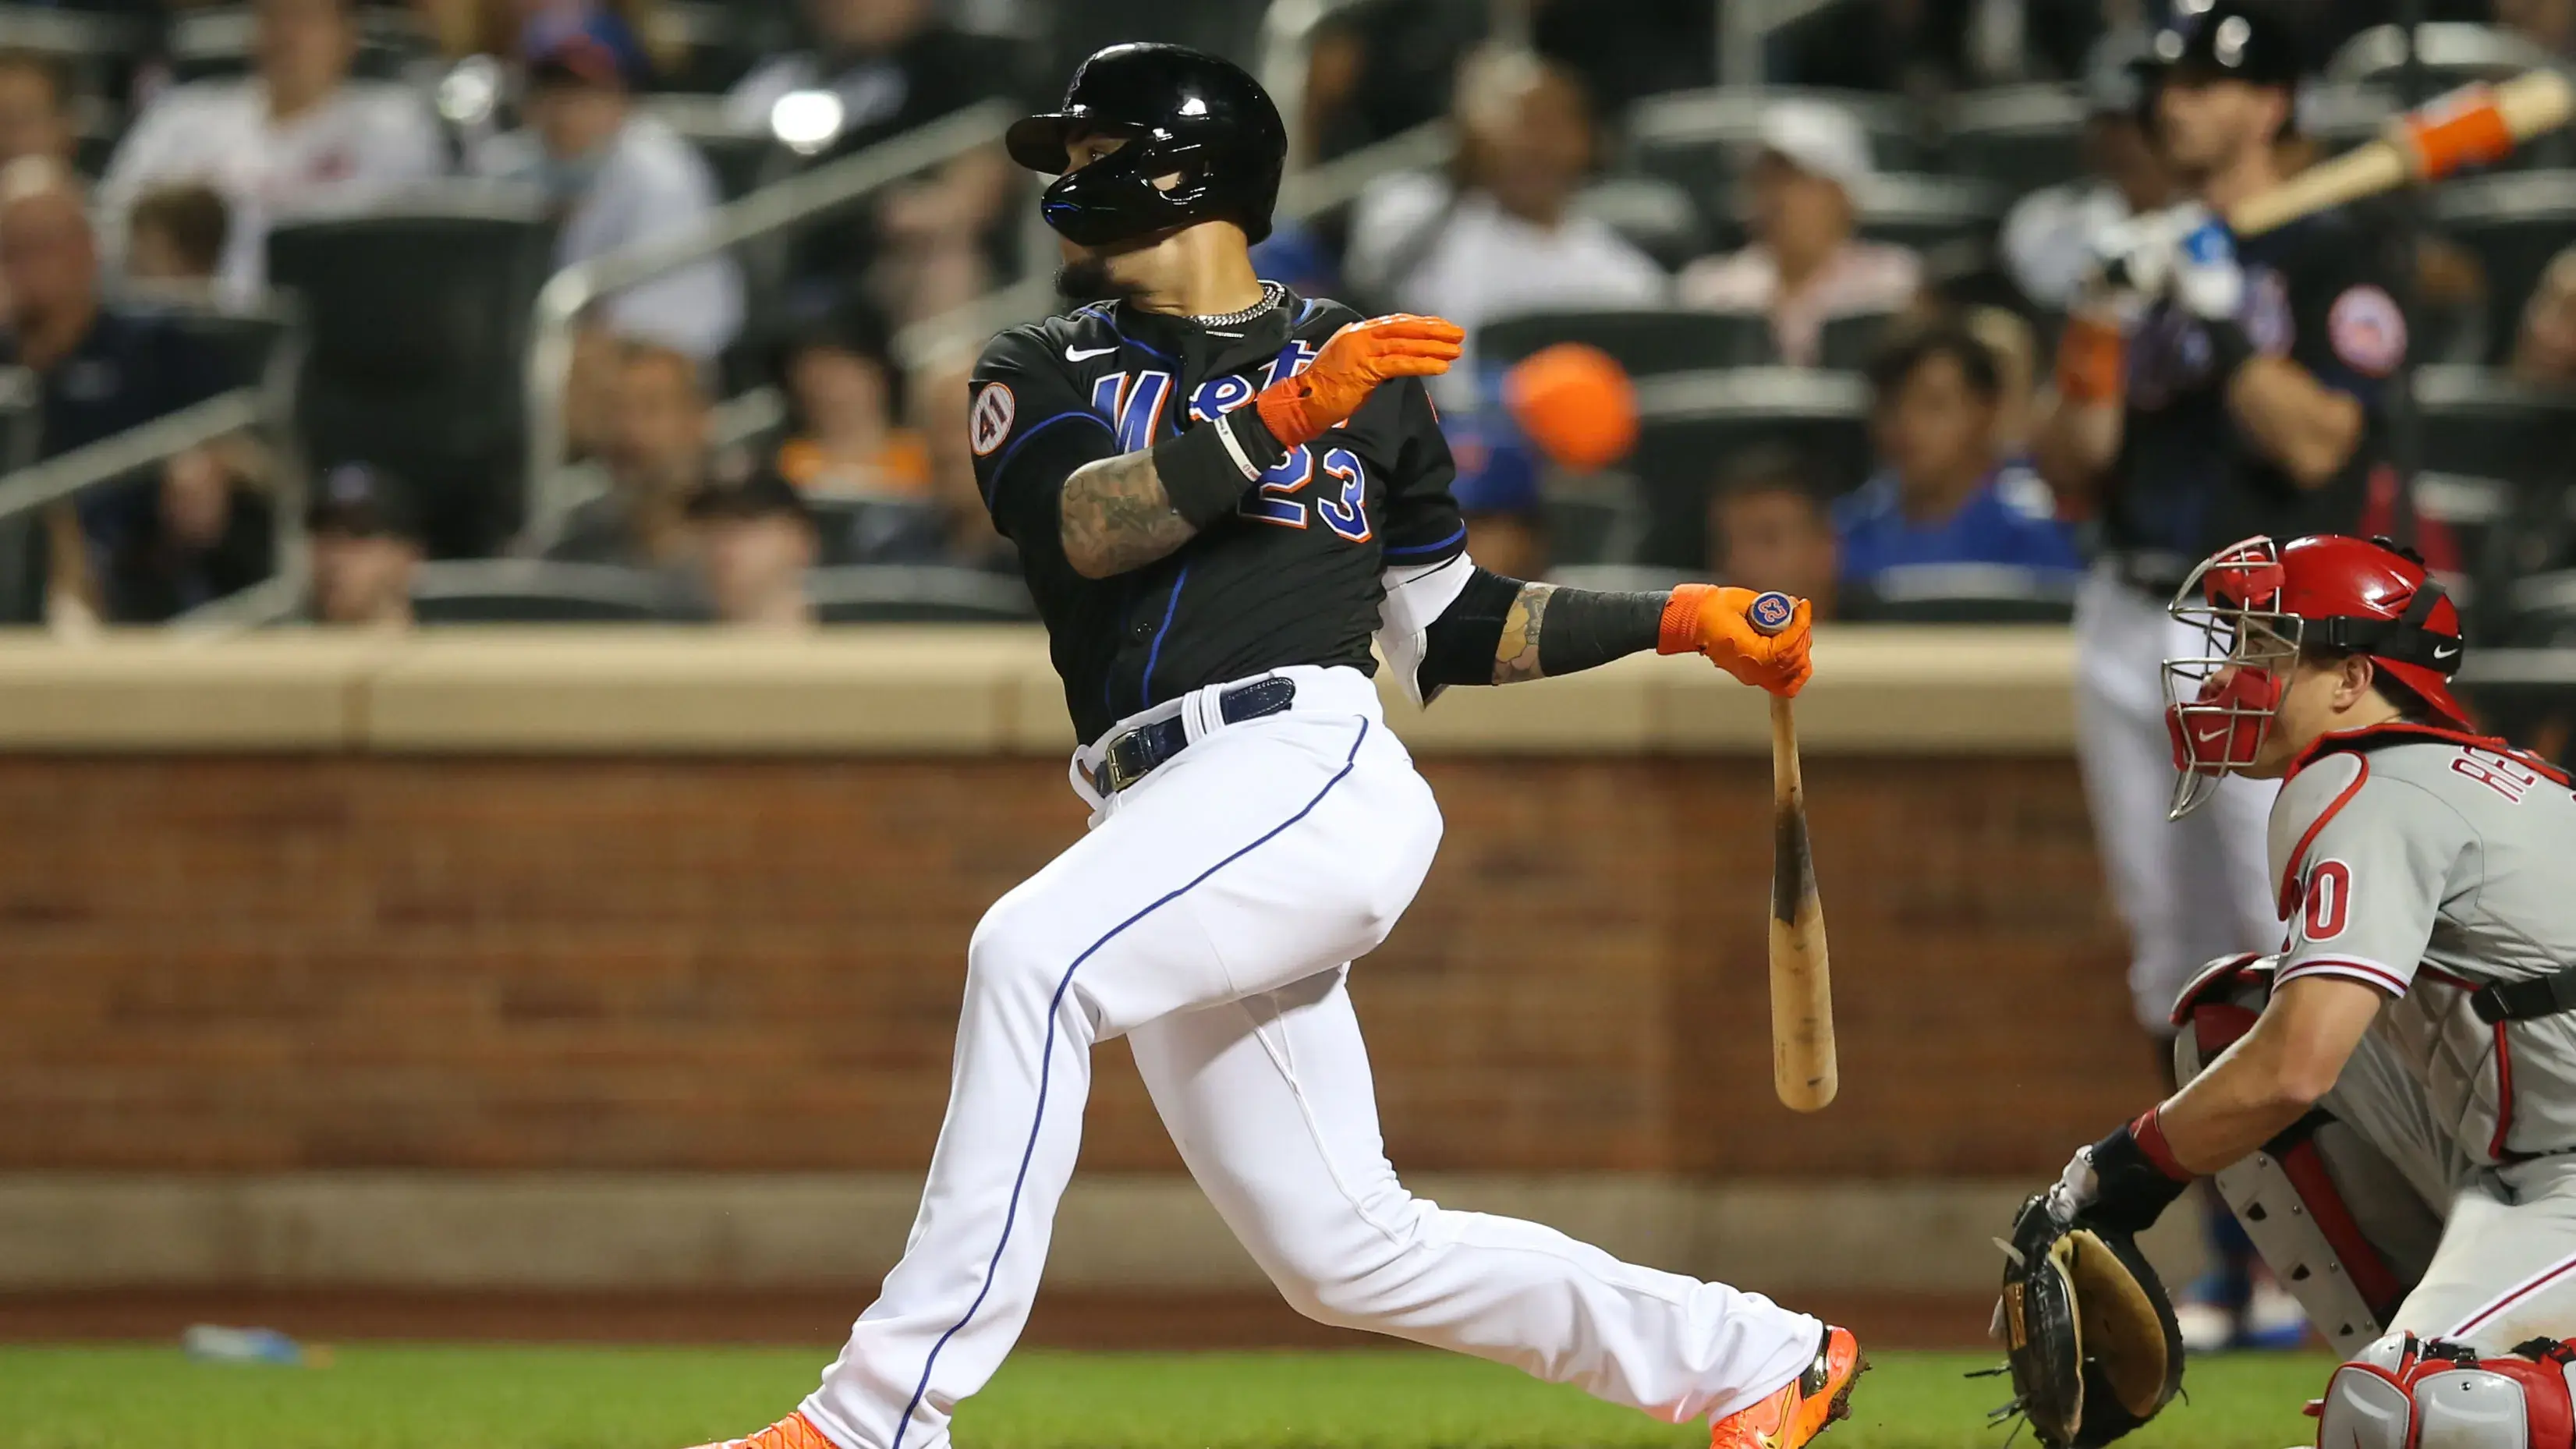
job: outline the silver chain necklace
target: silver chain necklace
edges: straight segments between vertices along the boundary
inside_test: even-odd
[[[1264,294],[1262,300],[1251,307],[1237,312],[1219,315],[1198,316],[1191,319],[1202,326],[1210,328],[1239,326],[1257,318],[1280,305],[1284,296],[1284,288],[1278,283],[1266,280],[1261,283]]]

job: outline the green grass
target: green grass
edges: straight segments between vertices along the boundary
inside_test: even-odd
[[[809,1350],[372,1347],[343,1350],[328,1369],[197,1365],[172,1350],[140,1348],[0,1348],[0,1449],[676,1449],[714,1435],[747,1432],[789,1410],[814,1383],[823,1359]],[[1417,1350],[1364,1352],[1172,1355],[1025,1352],[959,1414],[955,1439],[966,1449],[1488,1449],[1698,1445],[1702,1431],[1668,1426],[1487,1364]],[[1991,1449],[2004,1439],[1982,1416],[2006,1394],[1996,1381],[1960,1377],[1989,1361],[1973,1355],[1887,1354],[1863,1382],[1854,1420],[1825,1439],[1827,1449]],[[2124,1444],[2150,1449],[2277,1449],[2312,1439],[2299,1405],[2322,1385],[2327,1361],[2311,1357],[2241,1357],[2195,1363],[2187,1380],[2194,1397]]]

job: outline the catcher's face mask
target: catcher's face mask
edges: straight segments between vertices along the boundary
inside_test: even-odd
[[[2168,612],[2191,630],[2201,646],[2192,654],[2165,660],[2163,675],[2167,723],[2177,775],[2168,816],[2178,819],[2205,803],[2225,774],[2254,767],[2271,732],[2290,673],[2299,656],[2304,620],[2280,607],[2285,576],[2278,549],[2271,539],[2259,536],[2224,549],[2201,563],[2184,583]]]

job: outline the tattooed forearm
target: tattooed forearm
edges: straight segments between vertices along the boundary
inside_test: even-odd
[[[1068,476],[1060,494],[1061,540],[1068,563],[1086,578],[1105,578],[1134,569],[1169,554],[1192,536],[1195,528],[1176,511],[1158,474],[1150,451],[1137,451],[1083,465]]]
[[[1539,655],[1542,629],[1552,586],[1534,583],[1524,585],[1506,615],[1497,649],[1493,683],[1499,685],[1543,678]]]

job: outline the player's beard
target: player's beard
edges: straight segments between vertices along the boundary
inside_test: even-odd
[[[1065,262],[1058,270],[1055,280],[1056,290],[1066,299],[1079,305],[1106,300],[1126,301],[1138,296],[1140,289],[1115,277],[1111,270],[1112,256],[1104,254],[1096,254]]]

